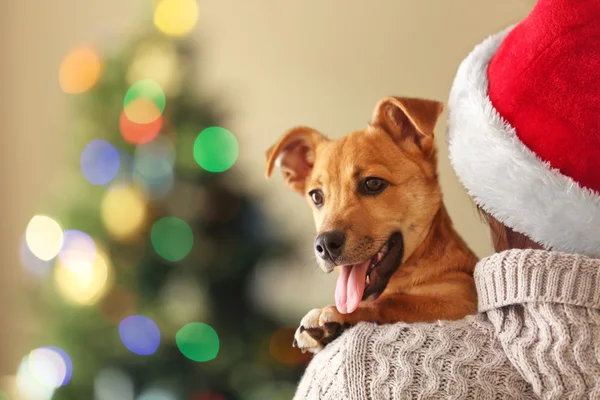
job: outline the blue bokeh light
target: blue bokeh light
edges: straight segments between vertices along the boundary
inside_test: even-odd
[[[156,323],[151,319],[147,317],[139,315],[136,315],[125,318],[119,325],[119,334],[122,342],[127,349],[133,353],[138,355],[147,356],[154,354],[158,348],[160,343],[160,331]]]
[[[81,171],[88,182],[94,185],[103,185],[107,184],[113,180],[119,171],[120,159],[118,150],[111,144],[103,140],[94,139],[84,149],[81,155],[80,161]]]
[[[169,193],[173,186],[174,180],[174,164],[176,156],[173,142],[167,137],[160,136],[151,142],[138,146],[135,151],[134,156],[134,180],[144,191],[148,197],[154,200],[162,199]]]
[[[60,386],[64,386],[68,384],[71,379],[73,372],[73,366],[72,361],[70,357],[67,352],[60,348],[53,346],[45,346],[45,348],[52,350],[61,356],[65,364],[66,370],[65,376]]]

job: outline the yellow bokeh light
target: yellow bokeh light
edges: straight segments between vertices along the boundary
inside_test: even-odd
[[[93,263],[83,258],[72,261],[68,267],[63,264],[60,259],[57,259],[54,272],[54,277],[57,288],[66,300],[82,305],[91,305],[95,303],[104,296],[110,287],[112,280],[112,271],[110,261],[107,253],[98,247]]]
[[[124,109],[125,114],[130,121],[137,124],[147,124],[151,123],[155,121],[161,116],[161,112],[157,106],[151,101],[145,98],[139,98],[129,103]]]
[[[30,221],[26,229],[26,242],[30,250],[35,256],[44,261],[48,261],[55,257],[61,249],[64,240],[63,231],[59,223],[49,217],[41,215],[35,215]]]
[[[65,237],[63,247],[59,253],[59,257],[62,263],[68,268],[78,269],[81,263],[92,263],[96,256],[96,247],[93,239],[82,232],[76,231],[65,231],[64,236]]]
[[[175,96],[180,93],[182,85],[182,78],[185,74],[188,68],[185,63],[180,62],[177,50],[173,43],[169,41],[162,42],[158,41],[151,41],[151,42],[140,45],[135,53],[133,61],[128,70],[127,77],[128,83],[132,85],[141,80],[150,79],[157,83],[163,90],[166,95],[171,96]]]
[[[100,59],[97,53],[92,49],[88,47],[79,47],[74,49],[66,56],[61,65],[59,71],[59,83],[61,88],[65,93],[72,94],[76,94],[83,93],[89,90],[96,84],[100,77],[102,71],[102,67]]]
[[[194,27],[198,18],[198,9],[196,0],[161,0],[155,8],[154,19],[154,24],[160,31],[169,36],[183,36],[189,33]]]
[[[118,186],[107,191],[102,201],[101,209],[103,222],[106,229],[110,235],[119,240],[126,240],[136,235],[144,225],[147,215],[147,208],[145,199],[139,190],[133,187],[127,186]]]

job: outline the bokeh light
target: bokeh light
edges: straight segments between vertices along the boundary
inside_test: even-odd
[[[173,169],[167,169],[159,179],[151,179],[145,178],[139,174],[134,175],[134,181],[148,198],[155,201],[166,198],[169,194],[175,182],[175,173]]]
[[[98,373],[94,380],[94,400],[135,400],[134,384],[131,377],[125,372],[119,369],[111,368],[107,368]]]
[[[10,400],[8,395],[4,391],[0,389],[0,400]]]
[[[161,116],[151,123],[145,124],[138,124],[130,121],[125,113],[125,109],[121,114],[119,125],[122,136],[125,141],[131,144],[141,144],[149,142],[155,138],[161,130],[163,123],[163,117]]]
[[[136,182],[145,191],[149,198],[154,199],[160,199],[167,195],[173,186],[174,180],[175,147],[169,138],[159,135],[156,139],[146,144],[139,145],[136,149],[134,156],[134,178]]]
[[[111,236],[119,240],[126,240],[136,235],[144,225],[147,215],[147,207],[146,202],[139,190],[131,186],[117,186],[110,189],[106,192],[102,201],[101,208],[103,222],[106,229]]]
[[[48,346],[35,349],[23,358],[17,372],[16,379],[16,384],[21,400],[50,400],[58,387],[66,385],[70,380],[72,375],[73,367],[71,360],[67,353],[63,350],[57,347]]]
[[[148,356],[154,354],[157,350],[160,344],[160,331],[156,323],[151,319],[145,316],[135,315],[126,318],[119,324],[119,333],[122,343],[128,350],[137,355]]]
[[[47,216],[41,215],[35,215],[30,221],[26,229],[26,241],[30,251],[41,260],[46,261],[53,259],[59,252],[63,244],[63,232],[61,227],[58,222]]]
[[[173,393],[165,389],[157,388],[154,388],[143,391],[137,399],[138,400],[178,400],[177,396]]]
[[[193,233],[187,222],[175,217],[163,217],[154,223],[151,230],[151,238],[152,244],[155,250],[160,256],[169,261],[178,261],[186,257],[191,250],[193,245]]]
[[[166,95],[175,96],[179,94],[182,86],[182,79],[186,74],[188,67],[186,63],[181,62],[175,46],[171,41],[162,41],[152,40],[138,46],[134,56],[133,61],[128,70],[127,81],[131,84],[143,79],[152,79],[162,88]]]
[[[194,322],[186,325],[179,330],[176,335],[176,343],[178,348],[185,357],[197,362],[204,362],[209,361],[215,358],[219,352],[220,342],[217,332],[210,326],[206,324],[198,322]]]
[[[57,352],[50,348],[39,348],[30,352],[27,358],[28,366],[30,372],[33,378],[43,386],[53,388],[61,387],[67,376],[67,366],[62,356]]]
[[[224,128],[220,127],[210,127],[203,130],[197,137],[195,141],[193,151],[196,162],[204,169],[210,172],[222,172],[231,168],[237,159],[239,152],[239,146],[236,138],[231,132]]]
[[[100,77],[102,72],[102,67],[99,55],[92,48],[86,47],[79,47],[74,49],[66,56],[61,65],[59,71],[59,83],[61,88],[65,93],[72,94],[77,94],[85,92],[89,90],[96,84]]]
[[[73,366],[72,361],[70,357],[66,351],[58,347],[54,346],[46,346],[43,348],[53,351],[61,357],[65,365],[66,369],[64,378],[61,383],[61,387],[67,385],[71,379],[73,371]]]
[[[164,136],[160,136],[149,143],[137,146],[134,156],[134,160],[136,172],[148,177],[160,177],[165,169],[168,169],[167,166],[172,167],[174,164],[176,156],[175,149],[172,140]],[[163,164],[163,166],[158,166],[154,164]]]
[[[110,287],[112,280],[112,272],[109,257],[103,250],[97,248],[95,257],[91,263],[87,257],[77,257],[69,258],[69,264],[68,268],[59,258],[56,262],[54,272],[54,279],[57,287],[62,296],[68,301],[80,305],[91,305],[95,303],[104,296]]]
[[[198,8],[196,0],[160,0],[155,9],[154,18],[154,23],[157,28],[166,35],[177,37],[188,34],[195,27],[198,17]]]
[[[144,98],[140,98],[132,101],[124,108],[124,112],[128,119],[132,122],[138,124],[148,124],[157,120],[161,116],[161,112],[155,103],[148,99]]]
[[[295,348],[291,345],[293,341],[296,328],[294,327],[283,327],[273,334],[269,342],[269,350],[272,357],[283,364],[292,365],[301,363],[308,360],[310,356],[308,353],[304,354],[297,348]]]
[[[94,241],[87,233],[77,230],[66,230],[63,235],[64,239],[63,245],[58,255],[61,262],[66,268],[73,270],[77,270],[82,263],[87,264],[92,264],[96,256],[96,246]]]
[[[94,139],[84,149],[80,158],[80,166],[83,174],[87,181],[93,185],[104,185],[113,180],[119,171],[120,159],[118,150],[111,144],[103,140]]]
[[[154,105],[158,111],[159,114],[162,114],[166,105],[166,97],[160,85],[151,79],[144,79],[133,84],[128,90],[124,98],[124,109],[126,110],[131,104],[137,100],[145,99]],[[129,115],[127,112],[127,117],[134,122]]]
[[[41,260],[31,252],[28,246],[26,241],[25,236],[23,236],[20,243],[19,254],[21,265],[32,275],[37,278],[43,278],[47,277],[50,273],[52,269],[53,263],[52,261],[45,261]]]
[[[33,373],[30,368],[29,355],[26,355],[21,361],[16,374],[16,386],[20,400],[49,400],[52,398],[57,386],[45,384],[44,380],[40,381]]]
[[[193,321],[204,320],[208,317],[209,304],[207,304],[208,300],[204,290],[200,286],[197,280],[192,276],[181,273],[172,273],[167,280],[160,292],[162,309],[165,317],[169,319],[173,324],[179,326]]]

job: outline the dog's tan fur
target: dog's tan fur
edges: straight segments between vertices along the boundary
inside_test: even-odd
[[[323,338],[328,336],[328,331],[314,333],[328,323],[337,323],[343,326],[363,321],[384,323],[430,321],[461,318],[476,311],[476,294],[472,275],[477,258],[454,229],[443,202],[437,174],[437,157],[433,134],[435,125],[442,110],[442,103],[424,99],[389,97],[378,102],[369,127],[333,141],[312,128],[300,127],[290,130],[267,153],[266,177],[270,176],[276,163],[280,166],[288,187],[306,197],[313,211],[317,232],[342,231],[347,235],[344,250],[335,264],[357,264],[369,259],[388,239],[393,232],[402,232],[404,242],[404,254],[400,265],[393,274],[379,297],[362,301],[357,310],[349,314],[341,314],[332,306],[310,312],[296,336],[299,346],[316,352],[327,343]],[[361,196],[357,189],[357,182],[364,177],[380,177],[389,183],[383,192],[375,196]],[[323,190],[324,202],[320,208],[315,207],[308,192],[316,188]],[[328,273],[335,267],[329,263],[319,260],[320,267]]]

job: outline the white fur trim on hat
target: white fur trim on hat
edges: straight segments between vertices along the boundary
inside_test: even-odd
[[[504,224],[525,235],[547,248],[557,251],[600,257],[600,194],[580,186],[572,179],[562,174],[542,160],[520,141],[514,129],[496,111],[487,94],[488,88],[487,65],[512,26],[480,43],[461,64],[457,72],[450,94],[449,103],[448,134],[449,156],[457,175],[477,204]]]

